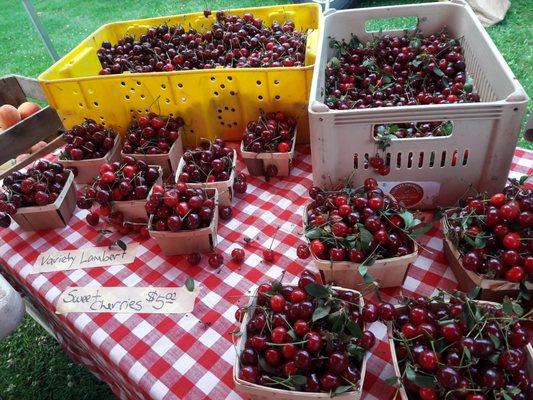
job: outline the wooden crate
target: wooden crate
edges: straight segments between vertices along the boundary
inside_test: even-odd
[[[161,166],[165,178],[172,175],[177,170],[179,162],[183,153],[183,142],[182,138],[183,132],[183,128],[179,127],[179,137],[172,145],[168,153],[166,154],[146,154],[138,153],[126,154],[121,151],[121,156],[130,155],[139,160],[143,160],[150,165],[157,165]]]
[[[247,340],[246,326],[250,318],[250,312],[247,312],[242,322],[240,329],[242,333],[237,344],[236,349],[237,355],[235,359],[233,370],[233,377],[235,385],[237,391],[247,394],[250,400],[298,400],[327,399],[331,398],[330,392],[303,392],[278,389],[260,385],[245,381],[239,378],[240,366],[239,356],[244,348]],[[360,400],[362,393],[362,389],[366,372],[366,366],[368,357],[370,353],[368,351],[363,360],[360,371],[361,377],[358,386],[356,390],[336,395],[334,399],[345,400]],[[249,305],[251,311],[256,302],[257,295],[251,298]],[[362,310],[364,303],[363,297],[360,292],[355,291],[359,294],[359,302]],[[341,290],[348,290],[347,288],[336,286],[332,289]],[[296,287],[298,285],[288,285]]]
[[[16,214],[12,217],[24,231],[28,231],[47,230],[66,227],[76,207],[76,191],[74,183],[74,177],[71,171],[64,187],[54,203],[43,206],[22,207],[18,209]]]
[[[104,157],[84,160],[57,160],[66,168],[75,167],[78,172],[75,181],[78,184],[90,184],[98,176],[100,167],[103,163],[111,163],[120,160],[120,152],[122,145],[122,137],[117,133],[113,147]]]
[[[480,287],[479,299],[483,300],[499,302],[503,301],[504,297],[516,298],[519,292],[519,284],[500,279],[487,279],[473,271],[468,270],[464,268],[460,259],[460,253],[451,241],[447,236],[444,223],[444,219],[442,219],[441,224],[443,232],[443,239],[444,251],[449,264],[455,276],[461,291],[468,293],[475,287]],[[526,286],[529,292],[533,293],[533,282],[526,280]]]
[[[62,126],[61,120],[54,109],[47,106],[39,111],[6,130],[0,133],[0,165],[16,158],[17,154],[25,153],[30,147],[38,142],[57,135]],[[37,80],[17,75],[11,75],[0,78],[0,105],[9,104],[17,107],[24,102],[32,99],[41,100],[45,100],[44,94]],[[22,168],[29,163],[40,157],[45,153],[38,151],[39,155],[24,164],[13,162],[14,166],[2,172],[2,176]],[[53,151],[56,147],[47,149]]]
[[[294,137],[292,143],[292,147],[289,152],[259,153],[244,150],[243,142],[241,140],[240,152],[249,172],[253,176],[264,176],[265,174],[266,167],[271,164],[275,165],[277,167],[278,171],[277,177],[289,176],[295,151],[295,146],[297,133],[297,129],[295,127]]]
[[[399,363],[396,354],[395,347],[395,343],[393,337],[393,333],[392,324],[390,321],[387,325],[388,338],[392,361],[394,369],[395,375],[401,383],[401,372],[399,367]],[[533,375],[533,347],[531,343],[529,343],[526,348],[527,348],[527,358],[526,365],[529,375]],[[414,397],[409,398],[407,392],[402,384],[398,389],[399,397],[400,400],[414,400]],[[487,304],[498,305],[497,303],[488,301],[476,301],[477,303],[482,304]],[[396,306],[397,308],[402,306]]]
[[[218,194],[217,189],[206,189],[206,194],[214,198],[215,204],[214,215],[210,225],[204,228],[193,230],[185,230],[177,232],[165,231],[157,231],[152,229],[152,216],[148,225],[150,237],[154,238],[165,255],[183,255],[197,252],[204,253],[213,252],[217,243],[218,209]]]
[[[380,288],[397,287],[402,285],[410,264],[414,262],[418,255],[418,246],[416,242],[413,242],[413,252],[404,256],[376,260],[372,265],[368,267],[368,272],[374,279],[378,283]],[[358,269],[360,264],[347,261],[339,261],[323,260],[318,258],[311,252],[312,257],[315,264],[320,271],[322,278],[325,283],[332,283],[346,288],[355,289],[359,288],[364,282],[363,277],[359,274]],[[303,226],[307,226],[307,211],[308,207],[306,205],[303,216]],[[308,243],[311,242],[306,239]]]
[[[234,195],[233,185],[235,180],[236,172],[237,155],[235,150],[233,150],[233,162],[229,179],[225,181],[218,182],[202,183],[187,183],[187,186],[192,188],[213,189],[217,189],[219,204],[226,206],[231,206]],[[185,161],[181,158],[176,172],[175,179],[176,184],[179,180],[179,176],[182,172],[185,165]]]
[[[123,213],[124,217],[124,221],[132,221],[139,218],[143,219],[147,221],[148,219],[148,215],[145,208],[146,199],[141,200],[136,200],[114,201],[110,203],[111,207],[113,211],[119,211]],[[162,176],[163,170],[161,166],[157,165],[149,165],[152,167],[157,167],[159,172],[159,177],[154,183],[154,185],[162,185]],[[146,197],[149,198],[153,189],[153,185]]]

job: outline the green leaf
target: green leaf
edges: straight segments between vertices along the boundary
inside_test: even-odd
[[[473,90],[473,80],[471,76],[469,75],[468,74],[467,79],[463,87],[463,90],[467,93],[471,93]]]
[[[466,358],[466,359],[470,361],[472,358],[471,353],[468,347],[465,346],[463,349],[463,352]]]
[[[417,386],[425,388],[435,388],[438,386],[437,385],[434,378],[433,377],[417,375],[415,379],[414,378],[414,382]]]
[[[329,313],[331,309],[331,307],[329,306],[318,306],[314,311],[312,317],[312,322],[314,322],[322,318],[326,317]]]
[[[481,233],[479,233],[476,237],[474,241],[474,246],[477,248],[484,248],[486,244],[486,242]]]
[[[373,239],[373,235],[362,225],[358,224],[361,242],[363,249],[367,249]]]
[[[500,346],[500,341],[498,337],[492,334],[489,334],[489,336],[494,345],[495,349],[498,349]]]
[[[336,333],[340,333],[343,329],[345,323],[347,319],[347,317],[345,313],[340,313],[334,320],[333,324],[332,325],[331,332]]]
[[[317,239],[323,236],[323,233],[321,229],[319,228],[313,228],[311,229],[305,233],[305,237],[310,240]]]
[[[499,360],[500,353],[498,352],[493,352],[488,358],[488,360],[492,362],[493,364],[497,365]]]
[[[287,331],[287,333],[295,342],[297,339],[297,337],[293,329],[289,329],[291,330]]]
[[[365,283],[373,283],[374,281],[374,280],[373,276],[367,273],[363,278],[363,279]]]
[[[509,316],[513,314],[513,305],[511,301],[507,298],[505,298],[502,305],[503,305],[503,310],[507,316],[508,314]]]
[[[443,135],[444,136],[450,136],[453,130],[453,125],[451,121],[445,121],[441,124],[440,129],[441,127],[441,132]]]
[[[338,58],[336,57],[332,57],[329,62],[329,66],[335,69],[338,69],[340,66],[340,62]]]
[[[354,386],[350,385],[346,385],[344,386],[338,386],[335,390],[333,394],[336,395],[348,392],[354,390]]]
[[[415,68],[419,66],[421,66],[419,65],[423,62],[420,60],[415,59],[415,61],[414,59],[411,63]]]
[[[518,302],[516,302],[516,301],[512,303],[512,306],[513,310],[517,316],[521,316],[524,314],[524,310],[523,309]]]
[[[468,294],[467,297],[470,299],[474,299],[478,296],[481,289],[479,286],[475,286]]]
[[[362,334],[361,327],[352,320],[350,318],[347,322],[346,326],[348,330],[351,334],[354,337],[358,339],[361,338]]]
[[[413,226],[414,218],[413,214],[408,211],[405,211],[399,214],[399,216],[404,220],[405,228],[406,229],[408,229],[412,227]]]
[[[427,224],[419,228],[412,231],[409,236],[413,239],[415,239],[420,236],[428,232],[433,226],[433,224],[431,223],[427,223]]]
[[[512,399],[507,393],[503,392],[502,393],[503,399],[506,400],[512,400]]]
[[[128,250],[127,249],[127,245],[120,239],[115,242],[116,244],[117,245],[124,251]]]
[[[405,375],[407,378],[408,379],[413,382],[416,378],[416,373],[409,367],[407,367],[405,371]]]
[[[442,70],[437,67],[435,67],[434,66],[433,71],[438,77],[443,77],[445,75]]]
[[[419,38],[415,38],[410,41],[410,47],[415,48],[419,48],[421,45],[422,44],[420,39]]]
[[[393,376],[386,379],[385,380],[386,383],[391,386],[397,386],[399,383],[399,378],[397,376]]]
[[[367,274],[368,268],[366,265],[362,264],[360,264],[358,268],[358,270],[359,274],[363,277]]]
[[[188,277],[185,282],[185,287],[186,285],[187,290],[191,292],[194,291],[195,286],[195,282],[193,278],[189,277]]]
[[[268,363],[266,361],[263,357],[259,356],[259,359],[258,359],[260,367],[265,371],[270,374],[274,374],[276,373],[275,368]]]
[[[292,382],[297,386],[301,386],[306,385],[307,381],[307,379],[305,376],[301,375],[293,375],[291,378]]]
[[[367,59],[364,59],[361,65],[366,68],[373,68],[375,65],[373,60],[369,58],[365,58]]]
[[[328,288],[323,285],[316,283],[309,283],[305,288],[306,292],[311,296],[317,298],[327,298],[330,294],[330,290],[329,292]]]

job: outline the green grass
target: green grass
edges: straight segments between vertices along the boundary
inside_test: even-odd
[[[43,332],[38,325],[27,317],[20,328],[8,339],[0,343],[0,395],[7,399],[25,400],[30,399],[108,399],[112,396],[106,385],[98,381],[83,368],[74,364],[61,350],[58,344]],[[108,1],[72,0],[33,0],[34,5],[58,52],[62,55],[102,24],[114,21],[184,13],[203,9],[207,3],[189,0],[175,1],[151,0],[148,5],[134,0]],[[0,57],[0,76],[13,73],[29,76],[36,76],[51,64],[51,60],[19,1],[0,0],[2,14],[0,26],[0,42],[2,46]],[[505,21],[487,30],[529,95],[533,96],[533,76],[529,73],[532,63],[531,38],[533,29],[528,20],[531,16],[529,0],[514,0]],[[279,4],[288,2],[280,0],[224,0],[208,2],[213,10],[240,7]],[[424,2],[423,0],[362,0],[362,6],[372,6]],[[533,149],[533,144],[521,140],[518,145]]]

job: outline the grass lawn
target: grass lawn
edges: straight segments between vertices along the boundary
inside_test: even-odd
[[[30,399],[109,399],[111,395],[106,385],[98,381],[82,367],[75,365],[62,352],[58,344],[41,330],[30,318],[26,318],[14,335],[0,343],[0,395],[7,399],[25,400]],[[110,1],[72,0],[33,0],[34,5],[60,56],[65,53],[99,26],[112,21],[176,14],[201,10],[206,6],[203,2],[189,0],[173,1],[154,0],[145,3],[132,0]],[[51,64],[51,60],[29,20],[20,1],[0,0],[2,15],[0,27],[0,42],[2,46],[0,57],[0,76],[13,73],[29,76],[36,76]],[[531,40],[533,29],[528,19],[531,15],[530,0],[514,0],[505,21],[487,30],[529,95],[533,96],[533,77],[530,73],[532,62]],[[282,0],[222,0],[209,2],[211,9],[219,9],[288,3]],[[362,6],[370,6],[424,2],[423,0],[362,0]],[[533,149],[533,145],[522,140],[518,145]]]

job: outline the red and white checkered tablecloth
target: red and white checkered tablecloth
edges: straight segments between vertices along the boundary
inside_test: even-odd
[[[304,147],[295,159],[292,176],[282,180],[274,179],[268,184],[261,179],[249,178],[248,192],[240,197],[234,207],[233,220],[220,223],[218,250],[224,253],[224,266],[217,270],[209,269],[205,256],[200,266],[189,266],[182,256],[163,257],[154,239],[143,240],[138,248],[136,261],[128,265],[36,274],[30,274],[33,263],[40,253],[54,249],[58,250],[73,249],[96,244],[97,232],[84,221],[86,211],[78,209],[66,229],[38,233],[21,231],[18,227],[0,231],[0,261],[6,272],[45,314],[67,353],[88,368],[98,377],[109,384],[120,399],[240,399],[232,381],[232,367],[236,355],[229,332],[235,328],[234,314],[238,306],[247,302],[243,294],[263,281],[280,276],[284,270],[287,282],[293,281],[305,267],[314,268],[311,263],[297,259],[295,249],[301,238],[300,222],[304,204],[308,199],[307,190],[312,185],[309,149]],[[189,275],[200,283],[202,288],[193,312],[185,315],[121,314],[98,314],[78,313],[55,315],[55,305],[61,292],[70,286],[182,286]],[[410,269],[401,290],[406,294],[431,295],[437,288],[452,289],[456,287],[456,280],[444,257],[440,230],[435,227],[419,239],[424,248]],[[393,374],[384,324],[374,323],[371,328],[379,340],[369,359],[364,387],[364,400],[392,398],[394,391],[383,381]],[[517,148],[513,162],[511,175],[533,174],[533,152]],[[256,243],[246,248],[246,260],[241,266],[230,262],[231,249],[242,244],[244,237],[256,238]],[[272,246],[278,256],[273,264],[262,261],[260,245],[269,246],[277,227],[281,227]],[[399,293],[400,288],[382,290],[386,299]],[[245,169],[239,161],[238,169]]]

